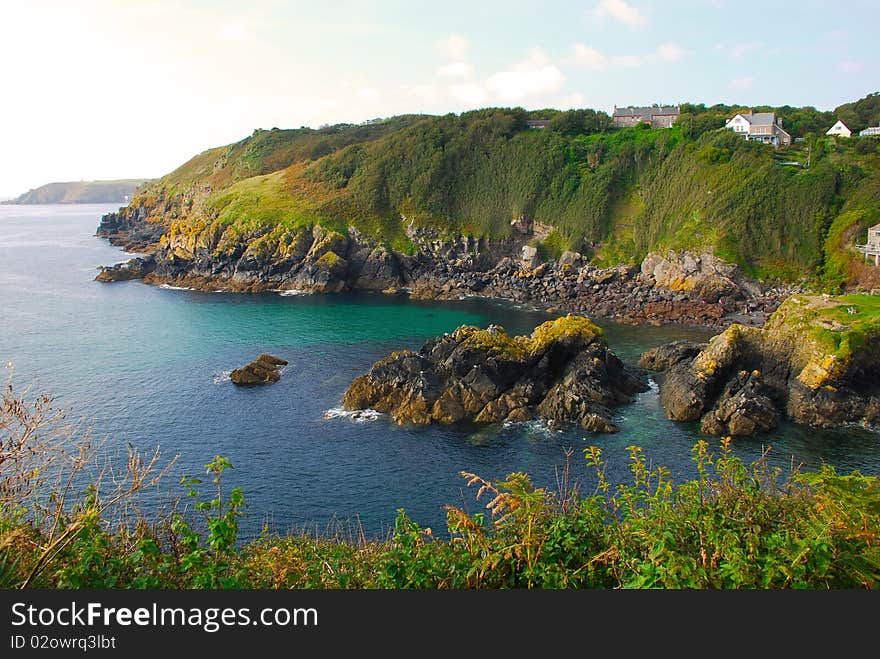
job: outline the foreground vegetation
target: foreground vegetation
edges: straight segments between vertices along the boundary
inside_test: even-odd
[[[317,129],[259,130],[240,142],[204,152],[146,188],[132,203],[147,208],[153,220],[173,225],[175,234],[224,236],[224,244],[319,225],[344,233],[354,229],[375,237],[401,252],[413,252],[407,229],[412,226],[429,228],[448,238],[462,234],[498,238],[510,234],[512,220],[524,216],[553,227],[540,252],[557,257],[565,248],[583,252],[600,265],[640,262],[648,252],[663,249],[707,250],[739,264],[753,276],[805,282],[834,293],[848,286],[875,287],[852,245],[864,239],[866,228],[880,221],[880,141],[872,138],[834,139],[823,135],[839,113],[857,126],[880,121],[879,95],[872,94],[833,113],[809,107],[754,107],[754,111],[775,111],[797,142],[784,151],[743,140],[724,128],[724,121],[747,107],[683,104],[681,117],[672,129],[612,128],[609,115],[592,110],[559,111],[494,108],[442,116],[410,115],[356,125],[344,124]],[[550,119],[546,130],[529,129],[529,119]]]
[[[597,486],[586,494],[562,477],[558,492],[536,487],[525,473],[515,473],[494,484],[472,474],[463,474],[487,512],[471,515],[450,505],[446,534],[422,527],[400,510],[393,533],[386,539],[367,540],[302,534],[282,537],[267,534],[249,543],[237,543],[238,523],[246,504],[242,489],[223,490],[223,475],[233,465],[220,456],[205,466],[210,482],[185,477],[183,498],[164,513],[147,516],[135,507],[139,492],[157,485],[164,473],[156,455],[146,461],[131,451],[121,472],[98,459],[101,453],[69,427],[45,397],[16,396],[11,387],[3,393],[0,422],[0,587],[96,588],[876,588],[880,582],[880,487],[876,477],[837,474],[829,465],[815,473],[783,475],[763,458],[748,466],[732,455],[729,439],[714,453],[704,441],[693,447],[697,478],[675,485],[665,469],[651,467],[637,447],[630,448],[631,484],[608,483],[600,449],[590,446],[583,454],[595,471]]]

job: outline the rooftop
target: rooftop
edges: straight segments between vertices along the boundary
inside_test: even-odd
[[[624,107],[615,107],[613,115],[618,117],[629,116],[639,116],[649,118],[658,115],[676,115],[680,114],[680,110],[679,106],[650,106],[636,107],[632,106]]]

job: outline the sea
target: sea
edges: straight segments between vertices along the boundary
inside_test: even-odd
[[[485,299],[433,302],[375,293],[297,295],[202,292],[147,285],[139,281],[104,283],[93,281],[99,267],[132,257],[94,234],[102,214],[117,209],[115,204],[0,206],[0,380],[24,396],[48,395],[83,437],[89,437],[120,465],[129,446],[147,455],[158,449],[161,464],[174,463],[146,506],[185,505],[184,475],[202,478],[204,496],[213,496],[206,465],[220,455],[233,465],[224,475],[223,492],[241,486],[247,503],[240,534],[245,540],[266,532],[340,534],[353,538],[386,538],[400,510],[420,524],[444,533],[447,504],[475,513],[487,511],[462,472],[496,482],[512,472],[527,472],[538,486],[553,489],[575,485],[585,494],[595,490],[596,478],[583,457],[586,447],[600,447],[611,482],[629,482],[629,447],[637,446],[651,465],[667,467],[677,482],[696,475],[691,449],[702,438],[717,454],[720,440],[700,434],[698,424],[671,422],[660,409],[657,384],[615,413],[620,433],[593,434],[578,430],[552,431],[542,423],[398,427],[384,415],[353,415],[342,412],[340,399],[351,381],[393,350],[418,349],[427,339],[464,325],[502,325],[510,335],[527,333],[550,316],[537,310]],[[858,427],[819,431],[786,423],[770,434],[733,440],[733,452],[748,463],[764,455],[785,474],[831,464],[841,473],[880,474],[880,435]],[[634,364],[644,350],[677,339],[707,340],[713,332],[685,326],[626,326],[593,318],[605,331],[611,347],[623,360]],[[240,389],[229,381],[229,373],[265,352],[288,360],[276,385]]]

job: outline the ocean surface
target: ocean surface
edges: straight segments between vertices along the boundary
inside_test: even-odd
[[[652,464],[668,466],[677,480],[694,475],[690,449],[702,437],[697,425],[668,422],[660,408],[656,386],[616,413],[622,432],[610,435],[550,431],[541,424],[399,428],[384,417],[360,421],[339,413],[340,399],[350,381],[392,350],[418,347],[428,338],[466,324],[503,326],[510,334],[529,333],[547,315],[493,301],[421,302],[377,294],[303,295],[209,293],[153,287],[137,281],[107,284],[93,281],[97,266],[123,261],[130,256],[93,235],[102,214],[116,208],[108,205],[0,206],[0,379],[11,379],[15,388],[52,395],[57,406],[108,447],[122,450],[129,443],[147,452],[159,447],[164,460],[180,456],[161,490],[162,502],[183,494],[180,475],[204,476],[204,466],[216,455],[228,456],[235,468],[226,476],[225,489],[241,485],[249,506],[241,527],[245,538],[258,534],[265,525],[277,532],[304,530],[385,536],[400,507],[419,523],[443,530],[447,503],[475,512],[485,508],[459,473],[464,470],[494,480],[514,471],[528,472],[540,486],[555,487],[570,451],[571,476],[588,492],[595,482],[584,463],[582,450],[592,444],[602,448],[611,480],[627,480],[627,446],[639,444]],[[823,432],[786,424],[770,435],[734,440],[735,453],[750,462],[772,445],[771,461],[787,470],[793,465],[812,470],[826,462],[845,472],[880,473],[880,436],[855,427]],[[710,333],[695,328],[622,326],[598,320],[618,356],[633,363],[644,349],[680,338],[706,339]],[[228,379],[229,371],[250,361],[264,351],[289,359],[278,384],[260,388],[236,388]]]

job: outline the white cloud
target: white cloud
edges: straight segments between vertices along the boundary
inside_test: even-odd
[[[487,87],[501,100],[507,102],[518,102],[529,96],[558,92],[566,79],[560,69],[551,63],[546,53],[539,49],[532,49],[526,59],[515,65],[512,70],[505,70],[490,76],[487,82]]]
[[[465,62],[458,61],[438,68],[437,73],[438,75],[446,77],[458,77],[467,78],[472,76],[473,72],[473,66]]]
[[[844,61],[841,61],[838,65],[839,70],[846,73],[854,73],[862,71],[864,69],[865,63],[860,60],[848,60]]]
[[[473,84],[465,84],[461,85],[453,85],[450,89],[451,95],[457,100],[469,106],[478,106],[485,105],[489,98],[488,92],[480,86]]]
[[[593,15],[599,18],[610,18],[619,22],[623,23],[632,28],[644,26],[647,22],[646,17],[637,9],[623,0],[600,0],[598,4],[593,11]]]
[[[461,60],[466,54],[469,44],[466,38],[459,34],[452,34],[435,43],[438,50],[450,59]]]
[[[627,54],[610,56],[593,47],[582,44],[575,44],[572,48],[572,55],[565,60],[566,64],[576,67],[597,71],[602,71],[612,68],[634,68],[653,63],[671,63],[680,61],[689,53],[677,44],[671,42],[660,45],[654,52],[642,55],[636,54]]]
[[[223,24],[217,32],[217,37],[219,40],[232,41],[247,41],[252,40],[253,36],[245,24],[239,22]]]
[[[742,43],[736,44],[729,48],[726,48],[728,58],[735,61],[741,61],[747,56],[760,50],[762,46],[761,42],[746,42]]]
[[[754,77],[750,76],[743,76],[733,79],[729,84],[730,88],[736,91],[747,91],[752,89],[754,82]]]
[[[567,62],[578,67],[598,71],[605,70],[609,65],[610,61],[608,56],[595,48],[581,44],[574,44],[572,55]]]
[[[676,62],[681,60],[686,55],[686,51],[678,45],[674,43],[666,43],[661,45],[653,56],[655,60],[663,62]]]
[[[585,103],[585,99],[584,95],[578,92],[575,92],[562,97],[557,104],[560,109],[571,109],[584,107]]]
[[[375,100],[381,97],[381,94],[377,90],[373,88],[367,87],[368,88],[363,88],[358,91],[358,96],[365,100]]]
[[[840,41],[846,39],[849,35],[848,31],[843,28],[838,28],[827,32],[822,35],[824,39],[835,41]]]

